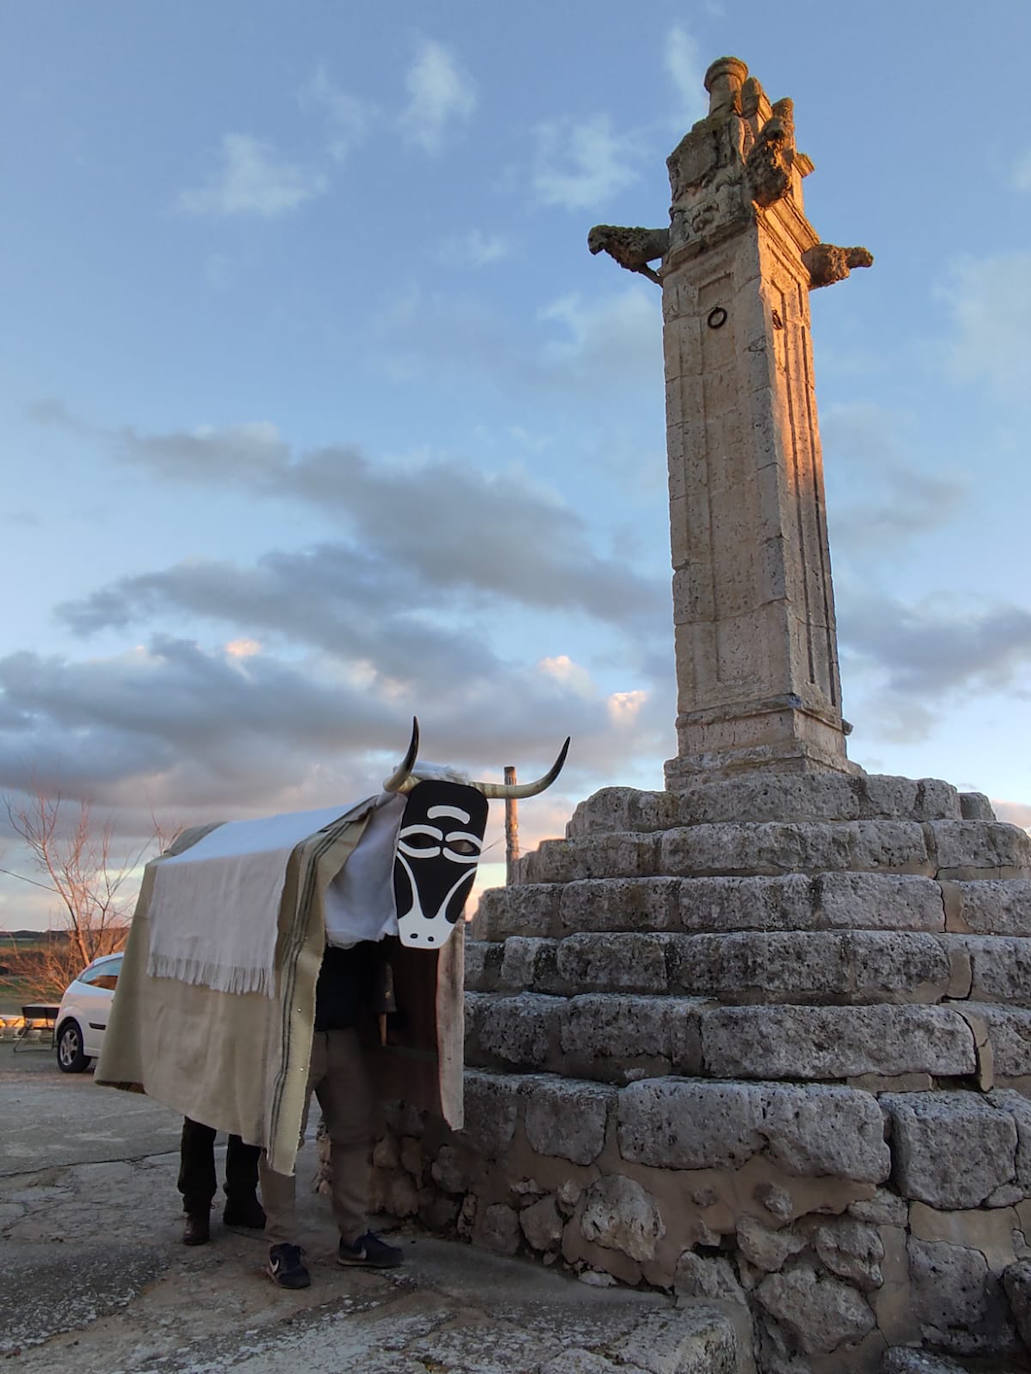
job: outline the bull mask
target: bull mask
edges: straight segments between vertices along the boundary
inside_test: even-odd
[[[415,948],[432,949],[444,946],[462,915],[482,850],[488,811],[488,798],[520,798],[536,795],[552,783],[564,764],[570,741],[566,740],[554,765],[545,776],[528,784],[465,783],[449,779],[421,778],[416,763],[419,739],[418,722],[413,720],[412,739],[404,761],[384,785],[384,790],[409,794],[400,824],[393,870],[394,893],[401,944]]]

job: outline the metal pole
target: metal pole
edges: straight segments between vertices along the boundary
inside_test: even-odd
[[[513,863],[519,858],[518,823],[518,804],[516,798],[505,798],[506,877],[506,884],[511,883]],[[515,766],[504,766],[504,783],[514,785],[517,781]]]

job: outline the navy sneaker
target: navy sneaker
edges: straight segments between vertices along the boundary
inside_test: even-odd
[[[302,1262],[302,1251],[299,1246],[283,1243],[270,1247],[266,1271],[270,1278],[278,1285],[288,1289],[299,1289],[309,1287],[311,1282],[309,1271]]]
[[[338,1264],[345,1266],[362,1266],[376,1268],[391,1268],[400,1266],[404,1260],[402,1250],[386,1243],[372,1232],[367,1232],[350,1245],[341,1239],[338,1251]]]

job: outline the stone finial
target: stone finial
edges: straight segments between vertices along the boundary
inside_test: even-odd
[[[724,110],[739,110],[741,88],[748,75],[748,67],[742,60],[731,56],[724,56],[712,63],[707,70],[704,79],[705,88],[710,96],[709,117]]]
[[[848,277],[852,268],[873,266],[874,257],[865,247],[857,246],[847,248],[820,242],[802,254],[803,261],[810,274],[810,287],[814,289],[835,283]]]
[[[644,275],[656,283],[661,284],[660,276],[646,264],[664,256],[669,246],[669,230],[664,228],[654,229],[605,225],[596,225],[588,233],[588,249],[593,255],[605,250],[621,266],[628,270]]]

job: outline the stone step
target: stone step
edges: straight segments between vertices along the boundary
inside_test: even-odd
[[[993,1060],[996,1084],[1020,1087],[1031,1080],[1031,1010],[977,1003],[806,1006],[794,1005],[719,1006],[701,998],[620,994],[589,994],[568,998],[532,993],[516,994],[467,993],[466,998],[466,1062],[475,1067],[547,1072],[619,1083],[668,1074],[723,1078],[852,1081],[881,1088],[930,1089],[938,1081],[971,1080],[991,1087]]]
[[[938,881],[914,875],[827,873],[762,877],[583,879],[564,884],[525,883],[487,890],[483,895],[471,931],[480,940],[499,940],[511,935],[558,938],[576,932],[671,931],[704,932],[842,929],[953,931],[994,935],[1031,936],[1031,879]]]
[[[567,827],[568,838],[581,838],[591,834],[632,831],[653,832],[690,825],[748,821],[839,821],[889,819],[923,821],[946,819],[995,819],[989,803],[981,794],[962,794],[945,782],[932,779],[915,780],[887,775],[851,775],[829,773],[805,775],[762,775],[704,783],[683,792],[651,791],[614,787],[604,788],[578,805]]]
[[[999,936],[937,935],[917,932],[823,931],[815,932],[746,932],[696,935],[649,933],[575,934],[560,940],[514,936],[503,942],[466,942],[466,989],[473,992],[531,992],[568,997],[588,993],[632,993],[688,995],[733,1004],[783,1003],[860,1005],[887,1002],[932,1002],[970,998],[980,1002],[1025,1005],[1031,988],[1031,939]]]
[[[1019,827],[999,822],[944,820],[926,822],[865,820],[838,822],[782,822],[700,824],[652,833],[626,832],[589,836],[584,839],[546,841],[516,863],[516,883],[569,883],[580,879],[658,876],[769,876],[825,872],[888,872],[954,880],[1031,878],[1031,837]]]

